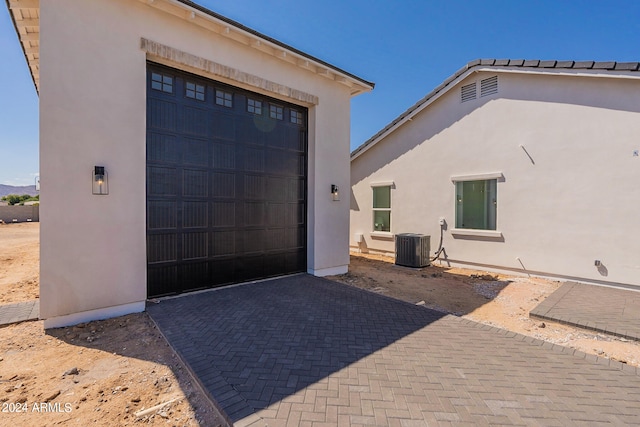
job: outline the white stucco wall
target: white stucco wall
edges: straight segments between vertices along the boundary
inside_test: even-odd
[[[639,78],[599,77],[482,72],[473,73],[407,123],[352,161],[351,250],[394,252],[394,240],[372,237],[372,182],[393,181],[392,200],[392,233],[412,232],[430,235],[432,251],[437,250],[440,234],[439,217],[445,217],[447,224],[444,235],[447,264],[494,270],[504,270],[585,281],[640,286],[640,223],[637,219],[640,210],[640,158],[633,155],[640,147],[640,82]],[[505,179],[497,184],[497,229],[502,235],[498,238],[455,236],[451,232],[455,225],[454,176],[501,172]],[[499,93],[462,104],[460,100],[460,86],[492,76],[499,75]],[[358,247],[354,233],[363,233],[365,242]],[[602,262],[600,269],[594,265],[595,259]]]
[[[348,87],[308,71],[159,10],[143,2],[124,0],[81,1],[59,0],[40,3],[40,60],[41,222],[41,271],[40,314],[47,328],[144,309],[146,294],[145,159],[146,129],[146,54],[140,47],[142,37],[319,97],[317,105],[301,104],[309,108],[308,268],[311,273],[346,271],[348,260],[348,197],[339,202],[331,202],[330,185],[335,184],[346,190],[349,185],[349,113],[350,91]],[[110,192],[108,196],[96,196],[91,194],[91,175],[94,165],[106,166]],[[204,76],[275,97],[272,93],[200,73]]]

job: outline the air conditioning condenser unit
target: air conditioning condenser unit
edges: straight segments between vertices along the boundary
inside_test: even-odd
[[[426,235],[410,233],[404,233],[395,235],[395,251],[396,255],[395,260],[395,264],[405,266],[417,268],[428,266],[430,264],[429,260],[430,246],[430,236]]]

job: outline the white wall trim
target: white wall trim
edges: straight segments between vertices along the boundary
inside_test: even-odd
[[[504,180],[504,176],[502,172],[491,172],[489,173],[474,174],[466,175],[461,175],[451,176],[451,182],[468,181],[473,181],[493,179]]]
[[[319,277],[334,275],[346,274],[348,271],[348,265],[344,265],[342,266],[335,267],[320,269],[307,269],[307,273]]]
[[[393,188],[395,188],[395,182],[393,181],[383,181],[381,182],[374,182],[370,184],[372,188],[376,187],[380,187],[389,186]]]
[[[253,74],[247,73],[232,67],[226,66],[218,63],[145,38],[141,38],[141,48],[151,59],[156,58],[192,68],[206,73],[210,75],[228,80],[266,92],[274,94],[279,98],[285,97],[298,103],[302,102],[306,105],[317,105],[319,101],[319,97],[260,77]]]
[[[502,232],[495,230],[490,230],[468,229],[457,229],[455,228],[451,230],[452,235],[478,237],[501,238],[503,237]]]
[[[394,239],[394,233],[390,232],[386,232],[372,231],[374,232],[370,232],[370,236],[373,238],[390,239]]]
[[[46,329],[63,327],[96,320],[101,320],[109,318],[117,317],[133,313],[137,313],[145,311],[145,301],[141,301],[132,303],[99,309],[80,312],[62,316],[58,316],[46,319],[44,319],[44,328]]]

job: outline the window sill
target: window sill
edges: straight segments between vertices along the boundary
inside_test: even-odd
[[[492,230],[467,229],[466,229],[452,229],[451,231],[452,235],[457,236],[485,237],[492,238],[502,238],[503,236],[500,231]]]
[[[374,231],[376,232],[371,232],[370,235],[372,238],[383,239],[387,239],[391,240],[394,238],[394,234],[390,232],[384,232]]]

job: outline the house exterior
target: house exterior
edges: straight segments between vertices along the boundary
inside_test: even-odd
[[[40,98],[41,253],[40,314],[47,328],[142,311],[148,298],[299,272],[322,276],[348,270],[348,202],[332,200],[331,187],[349,188],[350,97],[373,89],[373,84],[187,0],[59,0],[52,2],[33,0],[6,0]]]
[[[394,237],[402,232],[430,235],[431,256],[438,248],[441,234],[443,248],[438,261],[446,266],[455,266],[630,287],[640,287],[640,156],[640,78],[639,63],[501,60],[472,61],[351,153],[351,250],[395,254]]]

